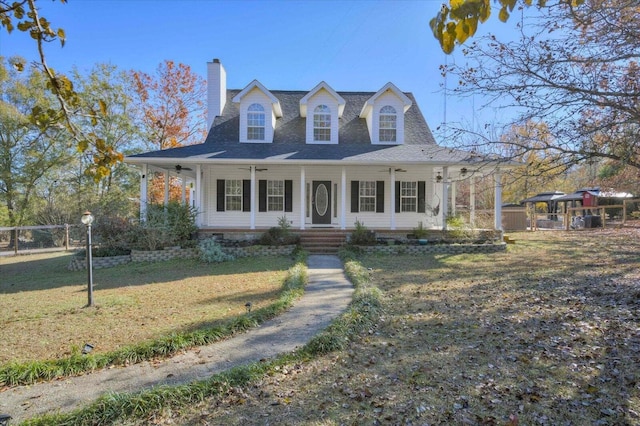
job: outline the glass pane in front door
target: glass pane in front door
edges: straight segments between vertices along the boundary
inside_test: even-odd
[[[313,196],[312,200],[313,208],[313,215],[312,220],[313,224],[331,224],[331,181],[313,181]]]

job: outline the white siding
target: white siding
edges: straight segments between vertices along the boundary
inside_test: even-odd
[[[208,227],[237,228],[248,228],[250,225],[250,212],[236,211],[225,211],[221,212],[217,211],[217,179],[250,179],[249,165],[245,166],[237,165],[239,166],[215,167],[209,168],[205,175],[206,186],[205,190],[206,208],[206,222],[204,225]]]
[[[347,183],[346,188],[347,192],[346,225],[347,229],[354,228],[356,220],[363,224],[369,229],[384,228],[389,228],[390,224],[390,204],[391,196],[390,175],[388,169],[382,165],[378,167],[373,166],[365,168],[363,167],[347,169]],[[384,204],[384,213],[368,212],[359,212],[357,213],[351,212],[351,181],[385,181],[384,193],[385,197]]]
[[[251,206],[255,211],[255,228],[266,228],[278,226],[278,220],[285,215],[289,221],[293,221],[293,227],[299,227],[300,222],[299,185],[299,168],[292,167],[266,166],[268,170],[256,173],[256,198],[251,201]],[[250,212],[236,211],[217,211],[217,179],[235,179],[246,180],[250,179],[249,165],[238,165],[236,166],[217,166],[208,169],[206,178],[207,186],[205,193],[206,203],[206,222],[203,226],[212,227],[231,228],[235,227],[246,228],[250,227]],[[292,199],[293,205],[292,212],[258,212],[259,193],[258,188],[259,180],[292,180]]]
[[[304,217],[301,217],[301,203],[307,203],[307,200],[300,200],[300,167],[294,166],[266,165],[267,170],[256,173],[256,199],[252,200],[252,207],[255,211],[255,226],[260,230],[278,225],[278,220],[284,216],[292,223],[292,229],[299,229],[303,219],[307,228],[312,227],[312,217],[311,206],[307,204],[304,208]],[[391,225],[391,212],[395,207],[395,200],[391,199],[391,185],[390,174],[387,166],[354,167],[346,168],[346,188],[345,227],[352,230],[357,219],[370,229],[389,229]],[[205,174],[206,187],[203,203],[205,210],[203,227],[232,227],[250,228],[250,212],[233,211],[217,212],[217,179],[250,179],[249,165],[242,165],[218,166],[207,168]],[[418,226],[421,220],[426,227],[442,225],[442,207],[437,222],[431,217],[430,208],[440,199],[434,198],[434,191],[442,186],[435,183],[433,169],[423,167],[419,169],[396,173],[396,181],[425,181],[427,213],[415,213],[407,212],[395,213],[396,228],[410,230]],[[258,180],[292,180],[292,212],[258,212]],[[351,213],[351,184],[352,180],[365,181],[384,181],[384,213],[368,212]],[[305,165],[305,184],[310,188],[314,181],[331,181],[331,226],[338,228],[341,224],[341,166],[313,166]]]
[[[391,181],[389,171],[382,166],[376,169],[372,167],[366,168],[351,169],[347,171],[347,195],[346,224],[347,228],[352,228],[357,219],[370,229],[389,229],[391,225],[390,217],[392,211],[395,207],[395,200],[391,200]],[[396,229],[414,229],[421,220],[426,228],[434,226],[435,220],[432,216],[430,210],[434,196],[434,183],[431,168],[422,168],[418,171],[396,172],[396,181],[425,181],[426,202],[427,206],[426,213],[408,212],[395,213]],[[352,180],[371,181],[378,181],[383,180],[385,184],[385,190],[384,213],[364,212],[352,213],[350,204],[351,196],[351,184]]]
[[[299,228],[300,222],[300,217],[299,213],[300,209],[299,198],[300,189],[299,184],[299,180],[300,172],[298,167],[272,166],[267,171],[256,173],[256,186],[259,180],[292,180],[292,212],[276,211],[258,212],[258,199],[254,200],[253,206],[255,206],[256,212],[256,227],[261,228],[268,228],[278,226],[278,222],[280,218],[285,217],[292,225],[292,227]],[[260,196],[256,188],[256,197]]]

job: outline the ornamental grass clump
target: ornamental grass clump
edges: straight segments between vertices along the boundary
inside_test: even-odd
[[[209,238],[201,241],[198,246],[199,250],[199,258],[202,262],[209,263],[217,263],[235,260],[234,256],[225,252],[222,247],[217,240],[213,238]]]

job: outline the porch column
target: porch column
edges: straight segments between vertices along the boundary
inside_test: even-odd
[[[446,221],[449,211],[449,192],[448,183],[449,185],[448,167],[443,167],[442,192],[442,229],[447,231],[447,225]]]
[[[346,175],[346,168],[342,166],[341,181],[341,197],[340,220],[340,229],[345,231],[346,227],[346,190],[347,186]]]
[[[142,164],[141,169],[140,194],[140,208],[139,206],[140,214],[140,221],[145,221],[146,217],[148,197],[148,180],[147,176],[148,172],[148,164]]]
[[[476,226],[475,223],[476,219],[475,204],[476,189],[475,182],[475,178],[471,176],[470,181],[470,223],[473,228],[477,227]]]
[[[167,206],[169,199],[169,181],[170,177],[169,174],[169,170],[165,170],[164,173],[164,205]]]
[[[390,229],[395,231],[396,227],[395,206],[396,192],[395,194],[396,184],[395,186],[396,178],[395,173],[395,168],[392,167],[390,170],[390,182],[391,186],[390,197],[390,205],[389,209],[390,213]]]
[[[256,199],[256,166],[250,166],[250,197],[251,201],[250,220],[250,229],[253,230],[255,229],[255,225]]]
[[[303,230],[305,229],[306,215],[306,173],[305,168],[303,165],[300,169],[300,229]]]
[[[181,203],[184,205],[186,202],[186,189],[187,181],[185,176],[182,176],[181,181],[182,185],[181,186]]]
[[[497,169],[494,175],[495,189],[495,195],[494,206],[494,226],[495,230],[502,231],[502,206],[501,208],[502,200],[502,192],[501,173],[499,169]]]
[[[456,191],[457,187],[456,185],[456,181],[452,181],[451,184],[451,212],[452,216],[456,216]]]
[[[201,165],[197,163],[195,172],[196,174],[196,179],[194,193],[194,205],[196,212],[196,224],[199,228],[202,223],[202,211],[201,207],[202,197],[202,174]]]

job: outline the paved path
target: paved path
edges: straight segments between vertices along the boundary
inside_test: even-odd
[[[336,256],[326,255],[311,255],[308,259],[308,282],[303,296],[290,310],[252,330],[227,340],[181,354],[164,361],[151,363],[146,362],[130,366],[106,369],[82,376],[27,386],[12,388],[0,393],[0,413],[10,414],[16,423],[37,415],[68,411],[91,402],[107,392],[134,392],[165,384],[180,384],[203,379],[232,367],[253,362],[291,352],[307,343],[312,337],[325,328],[346,309],[352,298],[353,287],[345,277],[342,264]]]

